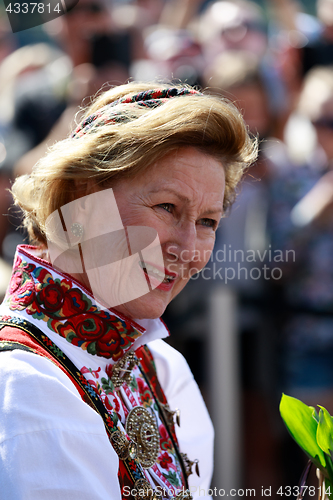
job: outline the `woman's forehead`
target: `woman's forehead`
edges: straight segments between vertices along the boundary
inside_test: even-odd
[[[124,180],[114,186],[116,195],[123,197],[129,196],[147,199],[158,202],[161,195],[171,202],[179,202],[187,206],[196,205],[208,212],[222,212],[222,208],[225,184],[225,178],[223,166],[218,160],[193,148],[187,148],[176,153],[168,155],[129,181]]]

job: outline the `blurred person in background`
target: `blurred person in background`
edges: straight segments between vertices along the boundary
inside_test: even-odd
[[[294,112],[297,105],[305,74],[314,66],[321,65],[333,65],[333,0],[313,0],[313,6],[318,15],[311,15],[303,10],[304,3],[293,0],[271,0],[267,3],[269,26],[268,30],[271,50],[277,59],[282,77],[287,90],[287,106],[290,112]]]
[[[266,27],[262,11],[256,3],[245,0],[226,1],[228,0],[218,0],[210,3],[200,16],[197,27],[198,38],[202,46],[206,64],[210,65],[218,55],[227,50],[247,50],[252,53],[256,54],[259,58],[263,56],[267,48],[267,38]]]
[[[320,24],[318,29],[316,35],[307,40],[302,49],[302,64],[303,74],[305,74],[313,67],[319,65],[333,65],[333,0],[317,0],[316,4],[317,12],[317,17]]]
[[[15,165],[29,151],[41,143],[45,138],[66,108],[67,98],[67,88],[72,68],[71,62],[63,52],[45,43],[22,46],[10,54],[0,63],[0,106],[2,110],[0,121],[0,129],[2,149],[1,160],[1,171],[6,173],[7,181],[7,188],[15,176]],[[1,254],[6,261],[11,262],[16,245],[22,242],[23,236],[14,229],[20,222],[20,217],[11,212],[10,216],[3,216],[8,211],[4,209],[1,213],[1,238],[0,242]],[[2,200],[10,204],[10,200],[3,189]]]
[[[169,0],[164,2],[158,19],[154,23],[145,26],[142,32],[144,44],[144,50],[141,58],[133,60],[130,70],[132,76],[136,79],[143,80],[155,78],[177,79],[192,85],[200,85],[202,69],[204,65],[204,61],[200,43],[197,39],[192,26],[203,3],[202,0]]]
[[[280,250],[285,257],[287,251],[295,252],[289,260],[284,259],[278,264],[282,271],[281,279],[271,284],[275,307],[273,319],[278,336],[277,352],[279,353],[279,379],[278,390],[294,396],[311,405],[320,404],[333,411],[333,372],[332,368],[333,346],[333,268],[332,264],[333,246],[333,220],[332,216],[333,184],[332,166],[333,156],[333,67],[314,67],[306,75],[297,110],[299,116],[308,121],[308,127],[312,127],[316,141],[311,152],[308,147],[309,137],[304,133],[298,145],[302,153],[296,162],[295,152],[291,155],[286,147],[270,151],[269,159],[271,166],[269,231],[272,248]],[[286,134],[294,133],[293,127],[286,129]],[[293,142],[293,135],[287,142]],[[290,472],[295,468],[289,468]]]
[[[239,334],[239,346],[242,388],[242,410],[246,416],[243,421],[244,449],[244,482],[248,488],[276,487],[281,480],[278,476],[278,450],[273,411],[275,407],[276,374],[275,369],[275,338],[270,329],[270,315],[271,307],[268,282],[274,280],[266,265],[266,257],[269,249],[268,222],[270,169],[265,154],[261,150],[257,162],[243,178],[237,199],[230,215],[223,222],[217,233],[217,240],[212,261],[207,267],[215,265],[215,269],[221,268],[222,280],[217,276],[211,286],[227,286],[237,296],[237,326]],[[216,57],[212,65],[207,66],[204,74],[206,84],[234,101],[235,105],[240,109],[251,133],[259,137],[262,149],[270,149],[270,145],[276,142],[276,135],[280,133],[281,123],[284,118],[284,88],[273,63],[266,64],[265,60],[253,52],[245,50],[226,50]],[[259,423],[255,416],[259,412],[262,417]]]
[[[273,90],[270,86],[270,81],[266,79],[266,75],[262,61],[255,53],[243,50],[229,50],[221,53],[214,61],[212,65],[207,65],[204,74],[204,81],[206,85],[225,96],[232,99],[241,112],[250,132],[262,141],[273,136],[276,117],[278,113],[273,103]],[[233,211],[218,232],[216,250],[227,247],[245,252],[249,249],[262,252],[266,247],[266,225],[268,200],[266,181],[267,171],[264,159],[260,157],[255,165],[243,179],[240,191]],[[255,290],[262,287],[262,280],[255,281],[248,278],[248,273],[237,273],[238,263],[234,261],[233,252],[231,260],[227,259],[225,265],[234,268],[236,278],[230,282],[230,287],[235,287],[244,293],[252,296],[256,294]],[[256,261],[241,263],[249,269],[257,265]]]
[[[133,47],[137,47],[138,43],[131,44],[132,34],[115,20],[109,6],[101,0],[82,0],[65,15],[45,24],[45,29],[49,36],[49,42],[25,45],[10,54],[0,64],[0,104],[2,111],[0,122],[0,130],[6,155],[2,162],[10,178],[30,172],[33,166],[53,143],[66,137],[71,127],[78,106],[85,99],[95,94],[105,82],[124,83],[130,75],[128,71]],[[11,224],[8,224],[8,217],[1,216],[1,224],[4,229],[1,243],[3,256],[10,262],[16,246],[25,236],[14,230],[20,220],[19,216],[11,218]]]

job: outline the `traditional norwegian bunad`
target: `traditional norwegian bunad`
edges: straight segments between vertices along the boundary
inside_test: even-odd
[[[0,498],[44,500],[100,500],[113,499],[189,497],[188,487],[193,496],[205,497],[211,479],[213,428],[199,390],[185,361],[179,353],[161,340],[168,332],[161,320],[131,321],[99,305],[88,291],[73,279],[57,271],[47,262],[39,258],[37,248],[21,245],[16,253],[11,281],[4,301],[0,308]],[[200,459],[200,479],[194,472]],[[175,421],[179,421],[181,411],[181,426],[175,430]]]

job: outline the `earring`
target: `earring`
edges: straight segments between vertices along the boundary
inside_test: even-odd
[[[80,240],[81,240],[82,237],[84,233],[84,229],[82,224],[77,222],[74,222],[71,226],[71,232],[74,236]]]

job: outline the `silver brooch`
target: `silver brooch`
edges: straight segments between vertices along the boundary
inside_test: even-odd
[[[122,386],[123,383],[129,384],[131,377],[131,373],[138,360],[134,352],[129,350],[118,362],[113,365],[112,370],[111,380],[113,384],[116,389]]]
[[[147,409],[140,406],[132,408],[127,417],[126,424],[126,431],[131,440],[137,444],[137,459],[143,468],[148,468],[153,466],[157,459],[159,451],[159,433],[155,417]]]

